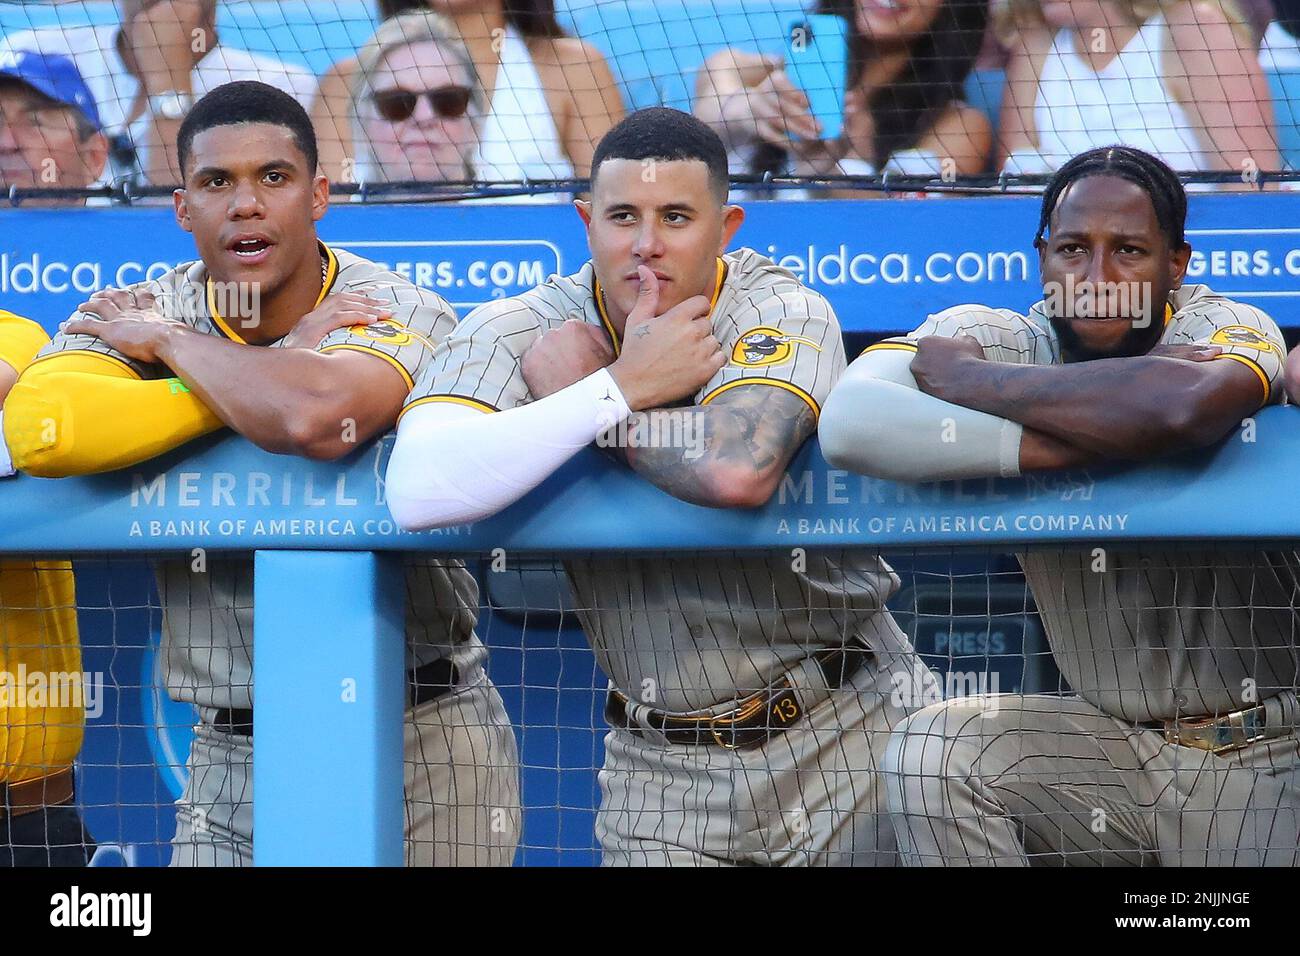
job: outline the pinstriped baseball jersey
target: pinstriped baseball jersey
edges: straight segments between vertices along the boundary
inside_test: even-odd
[[[205,572],[193,573],[188,560],[157,562],[157,577],[164,614],[165,685],[173,698],[209,707],[252,707],[253,567],[251,557],[227,559],[209,559]],[[456,325],[455,313],[444,300],[369,260],[320,245],[328,267],[320,301],[329,293],[356,292],[391,302],[391,320],[333,331],[316,346],[318,351],[356,350],[383,358],[411,385],[433,356],[436,344]],[[461,562],[408,557],[406,563],[408,665],[414,666],[453,654],[463,668],[486,656],[474,633],[479,595],[474,580]],[[223,318],[222,289],[210,281],[202,261],[184,264],[160,279],[131,286],[158,296],[162,313],[199,331],[243,343],[239,324]],[[145,380],[170,377],[169,369],[133,361],[92,336],[59,334],[36,360],[65,351],[94,351],[124,364]],[[266,347],[283,347],[283,338]]]
[[[1275,322],[1260,309],[1222,297],[1203,285],[1191,285],[1173,291],[1158,344],[1202,344],[1219,346],[1223,351],[1217,358],[1241,362],[1258,376],[1266,395],[1265,405],[1283,400],[1281,383],[1286,354],[1285,343]],[[1021,364],[1057,364],[1061,362],[1059,341],[1047,315],[1044,302],[1039,301],[1025,317],[1008,309],[994,309],[979,305],[959,305],[932,315],[908,336],[888,339],[869,347],[867,351],[883,348],[914,348],[915,339],[930,335],[971,336],[980,341],[988,360]]]
[[[384,358],[411,386],[432,355],[435,344],[455,326],[456,318],[452,308],[434,292],[420,288],[375,263],[344,251],[334,251],[321,243],[322,254],[327,264],[326,280],[317,304],[328,294],[342,292],[363,293],[391,304],[392,318],[375,324],[334,330],[317,346],[317,351],[359,350]],[[227,320],[222,313],[235,311],[226,305],[240,305],[239,314],[247,314],[249,302],[236,299],[245,292],[211,281],[202,260],[181,265],[158,279],[129,286],[128,290],[152,292],[163,314],[201,332],[244,343],[240,321]],[[160,366],[152,366],[124,356],[93,335],[59,333],[38,355],[37,361],[62,351],[90,351],[118,360],[146,379],[167,378],[172,373]],[[267,347],[282,347],[284,339],[268,343]]]
[[[837,317],[823,296],[803,286],[793,274],[750,249],[739,249],[720,258],[711,314],[714,335],[730,355],[730,361],[696,394],[695,403],[704,405],[741,382],[759,379],[797,394],[817,413],[831,385],[844,371],[845,360]],[[522,295],[481,305],[448,338],[409,397],[407,407],[430,401],[453,401],[474,405],[486,411],[503,410],[525,403],[530,397],[521,370],[521,357],[542,334],[572,318],[605,328],[617,353],[620,344],[603,306],[591,263],[571,276],[553,276],[544,284]]]
[[[808,553],[806,570],[794,572],[789,554],[579,558],[566,562],[583,625],[602,667],[617,686],[638,701],[676,712],[705,708],[757,690],[796,661],[821,648],[840,645],[856,633],[881,651],[899,652],[907,643],[880,610],[899,580],[877,554]],[[722,256],[711,316],[714,333],[731,359],[694,397],[702,405],[733,388],[758,381],[793,392],[817,411],[846,365],[838,322],[828,303],[786,271],[752,250],[742,249]],[[616,349],[619,343],[603,309],[591,263],[572,276],[556,277],[523,295],[479,307],[443,343],[406,405],[443,401],[469,405],[486,411],[507,410],[532,400],[520,369],[523,356],[540,335],[572,318],[606,328]]]
[[[1107,713],[1135,721],[1218,714],[1254,704],[1298,685],[1296,600],[1300,597],[1300,557],[1294,552],[1106,550],[1106,571],[1093,572],[1091,550],[1028,553],[1020,556],[1059,667],[1075,692]],[[1199,284],[1174,291],[1160,343],[1215,344],[1225,349],[1218,358],[1241,362],[1260,378],[1265,403],[1281,402],[1285,346],[1276,324],[1263,311],[1228,299]],[[1020,364],[1059,364],[1060,346],[1040,301],[1027,316],[976,305],[955,307],[935,314],[910,335],[871,347],[897,348],[926,335],[970,335],[981,341],[987,359]]]

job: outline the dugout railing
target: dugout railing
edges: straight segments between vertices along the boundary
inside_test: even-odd
[[[715,511],[676,501],[594,451],[581,453],[534,492],[495,518],[470,526],[412,535],[396,530],[383,502],[383,475],[391,435],[336,465],[270,455],[235,437],[206,439],[160,459],[121,472],[78,479],[45,480],[23,477],[0,485],[0,555],[95,557],[255,552],[257,744],[254,765],[256,856],[257,864],[396,864],[402,862],[402,590],[395,560],[403,550],[493,559],[503,568],[539,555],[561,558],[565,553],[784,550],[869,546],[918,553],[985,554],[1042,546],[1101,547],[1117,543],[1223,541],[1225,546],[1252,547],[1300,540],[1300,509],[1294,489],[1294,462],[1300,459],[1300,414],[1288,406],[1262,410],[1216,448],[1143,466],[1098,468],[1024,478],[908,486],[829,469],[813,441],[798,455],[777,495],[766,507],[751,511]]]

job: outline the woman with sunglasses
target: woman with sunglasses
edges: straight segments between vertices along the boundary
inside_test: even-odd
[[[403,15],[386,21],[359,52],[353,73],[348,123],[356,158],[351,180],[362,182],[458,182],[476,179],[475,160],[486,103],[466,47],[446,18],[428,12]]]
[[[586,178],[596,143],[623,115],[623,103],[607,62],[592,46],[565,34],[555,17],[553,0],[378,0],[379,13],[386,19],[413,11],[434,11],[447,17],[462,40],[471,60],[483,106],[472,163],[476,179],[493,181]],[[321,142],[322,171],[333,180],[356,181],[367,171],[348,159],[362,157],[351,118],[357,60],[340,62],[322,78],[312,113]],[[394,101],[384,106],[395,116],[407,107]],[[403,86],[407,92],[427,92],[432,90]],[[436,112],[439,106],[431,101],[424,105]],[[442,109],[455,106],[443,98]]]

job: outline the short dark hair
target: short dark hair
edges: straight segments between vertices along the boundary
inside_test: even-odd
[[[729,185],[727,154],[721,139],[710,127],[691,114],[666,107],[652,107],[633,112],[616,125],[601,139],[593,155],[591,173],[593,190],[599,168],[604,161],[613,159],[671,161],[698,160],[706,164],[711,187],[725,203]]]
[[[1049,230],[1051,218],[1063,193],[1068,186],[1087,177],[1105,175],[1121,178],[1138,186],[1149,196],[1160,228],[1173,248],[1181,248],[1185,242],[1184,232],[1187,213],[1187,198],[1185,189],[1177,174],[1159,158],[1133,147],[1116,145],[1093,149],[1074,156],[1061,167],[1049,182],[1044,192],[1035,244],[1039,242]]]
[[[258,81],[236,81],[218,86],[199,100],[184,119],[177,137],[177,151],[182,180],[192,152],[193,140],[199,133],[216,127],[246,123],[264,123],[283,127],[290,131],[296,144],[307,160],[309,173],[314,176],[318,162],[318,146],[312,123],[305,109],[289,94],[273,86]]]

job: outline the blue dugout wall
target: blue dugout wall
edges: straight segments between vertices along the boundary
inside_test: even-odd
[[[732,550],[867,546],[885,549],[976,549],[1218,539],[1241,546],[1300,539],[1300,512],[1293,486],[1293,463],[1300,459],[1300,413],[1273,406],[1212,450],[1141,467],[1094,469],[1018,479],[903,486],[828,468],[814,441],[798,455],[780,491],[766,507],[752,511],[717,512],[677,501],[591,451],[580,454],[528,497],[487,522],[436,532],[398,534],[385,508],[382,478],[391,437],[363,448],[341,464],[326,464],[270,455],[234,437],[206,439],[139,467],[104,476],[53,481],[22,477],[0,485],[0,553],[144,557],[200,549],[256,552],[258,745],[255,772],[258,863],[391,863],[400,861],[400,596],[394,590],[394,552],[418,550],[476,558],[500,547],[508,560],[576,551]],[[157,599],[136,565],[126,564],[104,577],[102,569],[78,579],[83,636],[89,635],[85,669],[105,671],[114,689],[99,719],[89,721],[80,783],[92,827],[101,841],[120,844],[100,862],[164,863],[171,824],[166,804],[178,794],[189,710],[159,698],[151,648],[110,648],[111,634],[155,626]],[[502,647],[501,632],[515,634],[493,611],[479,628],[494,652],[489,666],[522,737],[526,863],[595,863],[591,840],[603,680],[572,629],[535,646]],[[356,702],[344,702],[337,690],[346,677],[357,680]]]

